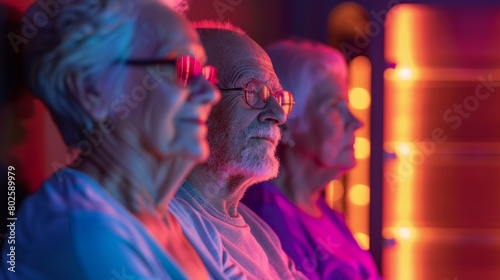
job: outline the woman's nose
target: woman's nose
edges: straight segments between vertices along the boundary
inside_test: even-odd
[[[190,82],[190,93],[189,100],[194,102],[198,102],[202,104],[210,104],[214,105],[218,103],[221,99],[221,95],[219,89],[213,85],[200,75],[200,76],[193,78]]]

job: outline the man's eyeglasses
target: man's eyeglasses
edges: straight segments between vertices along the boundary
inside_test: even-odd
[[[261,82],[256,80],[252,80],[247,83],[245,87],[224,89],[220,88],[221,91],[225,91],[242,90],[245,92],[245,100],[248,105],[253,108],[259,109],[263,109],[267,104],[269,100],[270,96],[272,96],[276,99],[278,103],[283,109],[287,115],[291,113],[294,104],[295,104],[292,93],[286,90],[280,90],[274,93],[272,93],[268,86]]]
[[[176,59],[166,60],[153,60],[155,59],[147,60],[135,60],[133,59],[124,61],[126,65],[155,65],[159,66],[165,64],[175,66],[175,81],[180,85],[186,87],[189,81],[201,75],[209,82],[214,85],[218,82],[217,74],[217,70],[214,66],[208,65],[202,67],[200,62],[195,58],[191,56],[187,55],[183,55]]]

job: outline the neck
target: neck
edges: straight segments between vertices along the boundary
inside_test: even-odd
[[[173,156],[166,158],[159,158],[148,152],[138,143],[130,143],[118,140],[116,135],[110,134],[105,136],[99,145],[93,147],[92,154],[80,158],[81,160],[75,168],[88,174],[92,177],[113,197],[132,213],[137,216],[150,215],[157,216],[168,211],[168,202],[172,197],[193,163],[191,161]]]
[[[208,168],[206,164],[202,164],[195,167],[192,172],[188,175],[187,179],[192,186],[196,189],[205,200],[218,210],[232,217],[238,216],[238,205],[248,187],[256,183],[255,179],[248,178],[247,176],[233,175],[223,175],[214,173]]]
[[[317,217],[321,216],[321,212],[317,204],[317,202],[328,183],[339,176],[341,173],[339,169],[325,168],[320,166],[315,162],[297,154],[289,148],[284,148],[281,158],[282,158],[278,177],[273,181],[287,198],[298,207],[309,215]]]

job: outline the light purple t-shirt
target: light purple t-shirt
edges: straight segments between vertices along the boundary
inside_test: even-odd
[[[346,280],[369,279],[380,279],[379,275],[370,254],[359,247],[345,223],[341,214],[330,208],[322,198],[317,202],[323,214],[320,218],[313,217],[304,212],[290,201],[278,188],[273,182],[264,182],[250,187],[242,201],[251,209],[271,226],[280,239],[284,250],[294,261],[298,270],[302,271],[309,279],[327,279]]]

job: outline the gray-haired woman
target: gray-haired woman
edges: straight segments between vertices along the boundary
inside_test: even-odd
[[[370,255],[359,247],[345,223],[341,214],[327,206],[321,194],[328,183],[356,164],[353,147],[355,131],[361,127],[361,122],[353,115],[348,106],[347,87],[347,70],[345,60],[340,52],[320,43],[297,39],[277,42],[266,49],[271,59],[277,75],[284,88],[292,90],[297,104],[282,129],[282,137],[277,152],[280,158],[280,174],[273,180],[250,187],[243,201],[272,227],[279,237],[285,251],[295,262],[298,268],[310,279],[336,279],[340,280],[365,279],[379,279],[379,275]]]
[[[1,279],[185,279],[207,279],[208,275],[200,257],[182,231],[178,220],[168,207],[168,202],[185,176],[195,164],[206,159],[208,155],[205,123],[211,108],[219,99],[219,92],[210,84],[216,81],[214,68],[204,65],[206,56],[197,36],[189,23],[159,1],[87,0],[37,2],[31,6],[26,15],[27,21],[25,28],[32,36],[28,38],[26,53],[27,81],[32,91],[48,108],[68,147],[78,151],[78,158],[67,168],[63,168],[47,179],[38,191],[24,202],[15,222],[16,242],[4,247],[3,255],[16,254],[7,262],[2,262]]]

